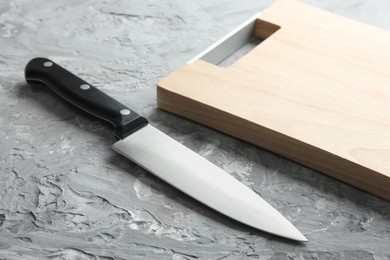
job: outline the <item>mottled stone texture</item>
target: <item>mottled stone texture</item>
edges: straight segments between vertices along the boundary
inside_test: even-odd
[[[244,20],[272,2],[256,0],[217,0],[213,1],[145,0],[69,0],[65,1],[55,0],[0,0],[0,9],[0,259],[264,259],[390,259],[390,203],[261,149],[157,109],[155,91],[156,82]],[[23,76],[24,67],[28,60],[36,56],[44,56],[52,59],[95,85],[148,118],[152,124],[221,167],[257,192],[299,228],[310,241],[303,244],[281,239],[236,223],[195,201],[109,149],[114,140],[111,128],[65,104],[43,87],[26,85]],[[307,2],[346,16],[390,30],[390,2],[386,0],[367,1],[359,0],[311,0]]]

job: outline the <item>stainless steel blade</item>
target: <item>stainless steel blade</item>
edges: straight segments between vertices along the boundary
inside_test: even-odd
[[[302,241],[308,240],[285,218],[276,210],[253,191],[233,177],[215,165],[168,136],[152,126],[148,125],[126,138],[115,143],[112,148],[173,186],[199,201],[221,213],[247,225],[276,235],[295,240]]]

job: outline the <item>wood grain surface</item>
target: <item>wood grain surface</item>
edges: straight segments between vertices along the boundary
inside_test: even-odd
[[[327,12],[293,0],[281,0],[267,8],[258,19],[255,28],[255,36],[265,40],[250,52],[228,68],[224,68],[199,60],[191,64],[182,66],[159,82],[157,94],[159,107],[201,123],[284,156],[386,199],[390,199],[390,32],[367,25]]]

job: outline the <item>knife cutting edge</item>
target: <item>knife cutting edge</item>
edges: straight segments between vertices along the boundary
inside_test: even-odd
[[[254,228],[279,236],[299,241],[308,241],[286,218],[253,191],[232,176],[199,155],[150,125],[146,119],[78,77],[46,58],[35,58],[28,62],[25,69],[25,76],[28,83],[43,83],[67,101],[85,111],[114,125],[115,129],[115,135],[119,140],[112,145],[113,149],[173,186],[199,201],[219,212],[229,217]]]

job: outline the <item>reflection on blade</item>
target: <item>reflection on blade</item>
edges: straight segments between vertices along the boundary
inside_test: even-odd
[[[113,149],[136,163],[173,186],[210,207],[238,221],[255,228],[280,236],[299,241],[308,241],[292,224],[270,205],[254,192],[236,179],[199,155],[179,143],[152,126],[147,125],[123,140],[118,141],[113,145]]]

